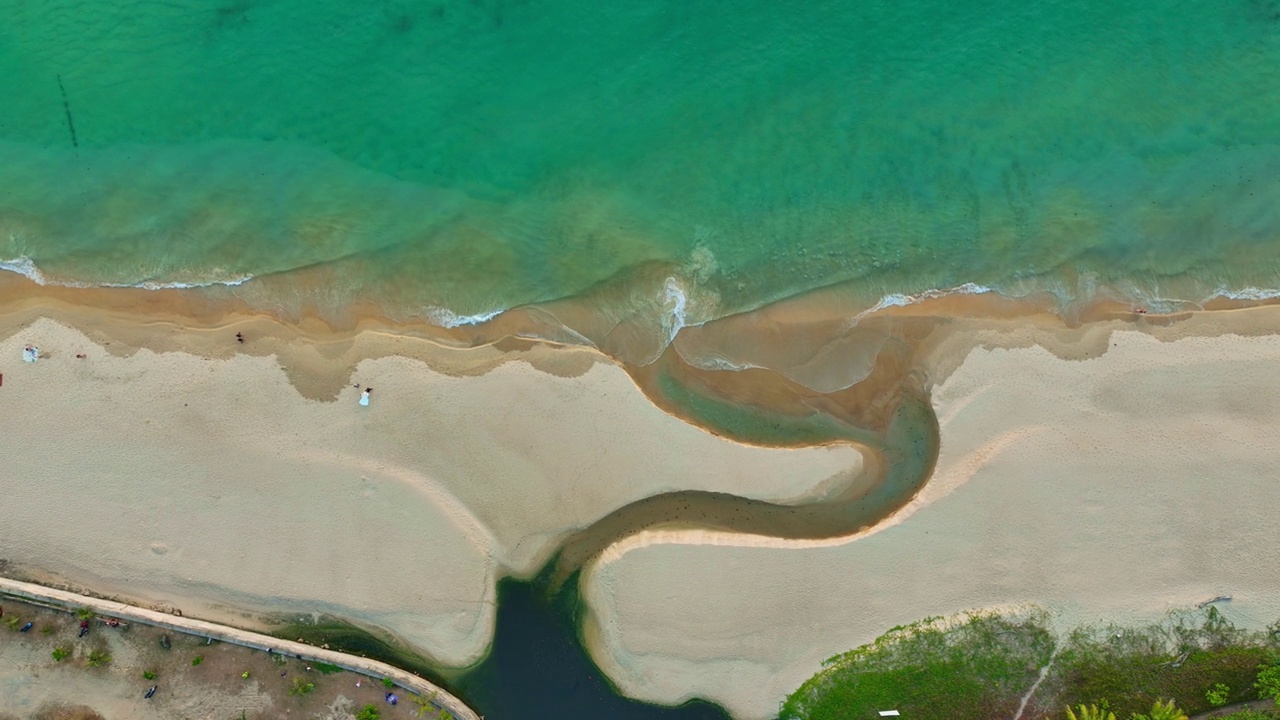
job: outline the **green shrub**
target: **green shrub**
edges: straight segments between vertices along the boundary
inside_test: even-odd
[[[1230,692],[1230,688],[1226,685],[1222,683],[1215,683],[1210,689],[1206,691],[1206,702],[1213,707],[1220,707],[1228,703]]]
[[[64,646],[58,646],[53,649],[52,653],[52,657],[56,662],[60,662],[68,657],[72,654],[72,650],[68,647]]]
[[[382,681],[382,685],[389,690],[395,688],[395,682],[390,678],[384,678]]]
[[[203,656],[195,656],[191,662],[192,666],[196,666],[200,665],[203,661]]]
[[[315,685],[299,677],[293,679],[292,686],[290,690],[290,695],[301,697],[309,694],[315,690]]]
[[[146,670],[142,672],[142,677],[147,680],[154,680],[157,676],[156,672],[150,670]]]
[[[110,663],[112,659],[110,655],[104,650],[93,650],[88,655],[86,659],[86,664],[90,667],[102,667]]]
[[[338,666],[321,662],[317,662],[312,665],[313,669],[319,672],[323,675],[333,674],[343,672],[343,668]]]
[[[1262,667],[1258,673],[1254,686],[1260,698],[1274,699],[1280,706],[1280,665],[1273,664]]]
[[[356,720],[380,720],[381,715],[377,707],[369,703],[356,714]]]
[[[1153,704],[1149,714],[1135,714],[1131,716],[1131,720],[1188,720],[1187,716],[1181,709],[1177,708],[1173,701],[1163,702],[1157,700]]]
[[[1269,714],[1252,710],[1244,710],[1221,717],[1216,720],[1275,720],[1274,716]]]
[[[1096,705],[1087,705],[1081,704],[1074,711],[1069,705],[1066,709],[1066,716],[1067,720],[1116,720],[1116,715],[1107,709],[1104,702],[1102,707]]]

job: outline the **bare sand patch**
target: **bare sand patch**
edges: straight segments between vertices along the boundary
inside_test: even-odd
[[[1213,337],[1177,337],[1197,328],[1130,330],[1132,323],[1106,323],[1073,330],[986,321],[959,321],[947,332],[954,341],[934,347],[935,377],[945,378],[932,395],[941,430],[941,452],[935,475],[913,502],[871,530],[843,540],[797,541],[702,531],[654,531],[623,540],[587,569],[582,585],[591,611],[585,632],[593,657],[626,693],[664,703],[695,696],[713,698],[744,719],[772,717],[784,696],[819,669],[822,659],[870,641],[894,625],[970,609],[1033,603],[1050,609],[1063,625],[1100,619],[1143,621],[1222,593],[1235,595],[1223,611],[1238,623],[1257,626],[1280,618],[1280,547],[1273,541],[1280,526],[1270,509],[1280,503],[1280,335],[1257,335],[1258,312],[1238,316],[1249,337],[1213,329]]]
[[[486,349],[479,375],[443,374],[417,358],[427,341],[375,332],[358,334],[338,348],[295,342],[294,349],[352,373],[334,402],[301,395],[276,355],[235,354],[220,360],[182,352],[99,345],[77,330],[43,318],[10,328],[0,346],[0,437],[3,558],[26,573],[140,601],[176,605],[191,614],[253,626],[249,612],[323,612],[388,629],[446,665],[466,665],[480,656],[493,632],[495,578],[532,572],[548,557],[558,539],[627,503],[672,489],[703,489],[791,503],[832,491],[832,478],[856,476],[862,454],[848,446],[792,450],[767,449],[732,443],[671,417],[649,402],[622,369],[591,350],[562,349],[584,359],[574,371],[549,375],[524,362],[496,363]],[[468,351],[431,346],[445,366],[465,366]],[[180,328],[158,325],[167,346],[182,348]],[[44,356],[33,365],[21,362],[22,347],[37,344]],[[359,391],[350,382],[374,388],[370,407],[357,406]],[[192,343],[207,349],[215,338],[200,330]],[[221,342],[235,347],[231,331]]]

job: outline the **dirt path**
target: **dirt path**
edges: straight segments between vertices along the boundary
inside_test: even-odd
[[[1193,716],[1188,720],[1208,720],[1223,717],[1245,710],[1253,710],[1263,712],[1270,711],[1274,711],[1276,707],[1276,702],[1268,699],[1263,699],[1239,703],[1219,708]]]
[[[381,662],[200,620],[162,613],[117,602],[78,594],[0,577],[0,594],[66,609],[90,608],[97,614],[103,615],[260,650],[269,650],[310,661],[330,664],[377,679],[390,678],[399,686],[423,696],[435,695],[435,702],[459,720],[484,720],[478,714],[444,689],[420,677]]]

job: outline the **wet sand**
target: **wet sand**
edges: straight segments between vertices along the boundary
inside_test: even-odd
[[[1222,593],[1235,596],[1222,610],[1237,623],[1259,627],[1280,617],[1280,583],[1267,569],[1280,563],[1273,537],[1279,528],[1270,511],[1280,500],[1274,469],[1280,456],[1280,334],[1280,314],[1273,306],[1161,318],[1134,317],[1130,312],[1071,328],[1055,320],[953,318],[921,340],[914,363],[932,392],[942,445],[935,472],[920,494],[883,523],[843,539],[799,540],[694,529],[649,529],[613,545],[585,573],[581,584],[591,610],[585,633],[594,658],[628,695],[667,703],[694,696],[712,698],[743,718],[770,718],[785,695],[818,670],[822,659],[869,641],[895,625],[971,609],[1034,603],[1050,609],[1064,626],[1097,619],[1146,620]]]

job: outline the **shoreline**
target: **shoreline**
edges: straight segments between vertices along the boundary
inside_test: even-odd
[[[34,368],[6,364],[4,394],[29,370],[60,367],[58,387],[91,389],[101,413],[137,417],[154,412],[154,399],[119,408],[143,389],[130,365],[165,374],[163,388],[184,388],[188,378],[211,374],[196,417],[171,405],[172,418],[198,418],[201,437],[234,437],[258,453],[237,468],[289,461],[266,475],[285,478],[302,468],[333,467],[322,491],[296,484],[292,500],[274,499],[320,518],[333,511],[330,497],[381,497],[379,509],[359,516],[374,527],[388,519],[428,568],[397,565],[411,583],[475,589],[461,593],[428,593],[374,606],[359,584],[388,588],[364,567],[355,579],[344,568],[380,554],[369,542],[338,561],[330,582],[346,599],[324,599],[313,590],[291,590],[285,607],[246,587],[223,586],[227,546],[242,559],[260,550],[206,538],[195,576],[139,581],[183,545],[167,540],[139,541],[110,561],[125,569],[100,569],[87,559],[65,564],[77,551],[55,534],[41,531],[17,544],[27,548],[17,567],[63,571],[65,581],[111,591],[113,578],[126,578],[133,597],[196,603],[204,614],[251,621],[252,613],[313,607],[388,631],[447,667],[472,665],[492,642],[494,587],[498,576],[529,576],[574,532],[592,529],[612,512],[646,499],[698,488],[782,504],[823,503],[869,479],[873,446],[843,439],[780,441],[702,419],[665,393],[669,379],[705,398],[730,398],[771,418],[826,417],[871,437],[884,437],[897,397],[943,387],[974,352],[1037,348],[1056,363],[1103,357],[1113,336],[1135,330],[1164,346],[1186,338],[1259,337],[1280,327],[1275,303],[1224,303],[1208,311],[1155,316],[1112,303],[1098,305],[1071,321],[1041,304],[991,295],[952,295],[884,308],[851,326],[816,295],[704,326],[685,328],[657,362],[637,368],[598,349],[512,335],[520,318],[515,310],[483,325],[445,330],[426,324],[397,325],[371,307],[361,308],[349,329],[312,315],[286,321],[192,291],[49,289],[0,277],[0,344],[17,353],[24,332],[63,333],[40,323],[66,323],[66,334]],[[829,540],[784,540],[707,528],[681,530],[670,525],[671,508],[656,504],[657,528],[602,529],[580,586],[590,609],[583,634],[598,664],[621,686],[645,699],[668,703],[686,695],[629,686],[623,666],[602,659],[597,569],[653,548],[698,543],[781,552],[780,546],[823,550],[894,529],[948,486],[931,476],[917,498],[856,534]],[[689,341],[711,346],[755,323],[788,350],[838,327],[855,343],[872,335],[885,337],[859,377],[825,375],[824,365],[838,365],[849,343],[811,355],[819,361],[728,372],[687,363]],[[420,448],[450,448],[477,434],[451,431],[479,416],[491,422],[524,407],[520,428],[494,425],[478,435],[494,443],[436,461],[421,453],[397,456],[394,443],[351,424],[333,426],[335,400],[353,401],[352,377],[396,376],[396,422],[378,424],[378,433],[409,431]],[[260,568],[273,583],[296,583],[300,566],[335,568],[313,521],[288,525],[289,544],[305,561],[278,556]],[[508,479],[477,494],[476,479],[496,476],[475,463],[547,424],[546,418],[573,421],[575,430],[528,445],[499,476]],[[628,458],[614,455],[615,435],[591,436],[604,417],[632,430],[624,437],[660,436],[655,447]],[[224,473],[191,497],[198,504],[235,498],[273,484],[238,485]],[[262,440],[304,438],[314,427],[337,432],[305,451],[282,453]],[[44,487],[40,492],[113,501],[98,484]],[[9,430],[36,442],[80,424],[72,414],[42,429]],[[257,416],[276,414],[260,437],[243,434],[259,421],[242,413],[250,407]],[[640,469],[663,457],[690,458],[658,474]],[[156,478],[152,494],[173,487],[156,465],[142,475]],[[526,474],[533,457],[541,485],[510,484]],[[56,569],[28,560],[49,555],[51,546],[61,549]],[[584,449],[571,463],[538,450]],[[604,488],[597,472],[633,474]],[[27,464],[23,473],[51,479],[48,468]],[[448,388],[464,394],[442,407],[438,394]],[[100,461],[105,436],[83,448]],[[599,404],[565,414],[567,396],[575,407],[594,397]],[[77,396],[38,403],[43,413]],[[57,498],[45,500],[45,515],[59,512]],[[192,467],[220,467],[213,454]],[[449,480],[441,480],[459,467],[474,468]],[[172,441],[192,437],[176,426]],[[439,421],[423,425],[423,408]],[[405,514],[427,512],[432,523]],[[47,455],[67,452],[54,442]],[[106,469],[99,483],[120,472]],[[371,445],[379,457],[361,457]],[[728,465],[713,457],[740,457]]]

